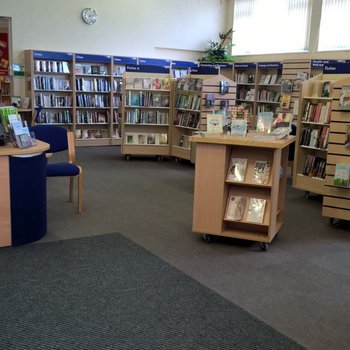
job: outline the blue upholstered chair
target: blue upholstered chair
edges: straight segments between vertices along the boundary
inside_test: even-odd
[[[50,154],[68,150],[68,161],[64,162],[48,162],[46,168],[46,177],[55,177],[62,176],[70,178],[69,191],[69,201],[73,202],[74,184],[74,178],[77,177],[78,181],[78,205],[77,212],[81,214],[82,208],[82,168],[74,163],[75,161],[75,141],[73,132],[67,131],[64,127],[53,125],[37,125],[30,128],[35,134],[35,138],[50,144],[50,149],[45,153]]]

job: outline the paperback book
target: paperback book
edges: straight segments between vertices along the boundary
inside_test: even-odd
[[[243,218],[244,211],[247,199],[244,197],[233,195],[229,195],[228,201],[227,204],[226,214],[225,218],[230,220],[241,221]]]
[[[350,181],[350,164],[337,163],[336,165],[334,177],[334,185],[337,186],[345,187],[349,187]]]
[[[258,184],[267,185],[269,182],[270,172],[272,164],[268,161],[257,160],[254,167],[253,174],[252,182]]]
[[[243,182],[245,178],[247,166],[247,159],[241,158],[233,158],[235,157],[231,158],[228,170],[227,179],[229,181],[239,182]]]
[[[246,221],[257,223],[263,223],[264,219],[264,215],[265,211],[266,201],[265,199],[255,198],[249,198],[248,205],[248,209]]]
[[[339,105],[340,109],[345,110],[350,110],[350,86],[342,86],[342,89],[339,101]]]

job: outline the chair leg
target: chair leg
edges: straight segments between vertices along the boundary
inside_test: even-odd
[[[74,192],[74,176],[72,176],[70,177],[69,190],[69,202],[73,202]]]
[[[83,200],[83,191],[82,180],[83,182],[82,176],[83,176],[82,172],[82,168],[79,166],[80,171],[78,177],[78,207],[77,212],[80,213],[82,212]]]

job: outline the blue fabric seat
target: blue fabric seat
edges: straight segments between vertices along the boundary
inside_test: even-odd
[[[78,181],[78,207],[77,212],[81,214],[82,208],[82,169],[80,165],[75,164],[75,145],[74,134],[63,127],[55,125],[38,125],[30,127],[30,131],[34,132],[36,138],[49,144],[50,144],[50,149],[45,153],[50,154],[64,151],[68,151],[68,162],[56,162],[48,161],[46,167],[46,177],[70,177],[69,194],[69,201],[73,201],[74,187],[74,178],[77,177]]]

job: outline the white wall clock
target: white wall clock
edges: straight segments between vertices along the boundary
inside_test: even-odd
[[[90,24],[90,25],[95,23],[97,19],[97,14],[95,10],[91,8],[86,8],[82,11],[81,15],[83,20],[86,24]]]

